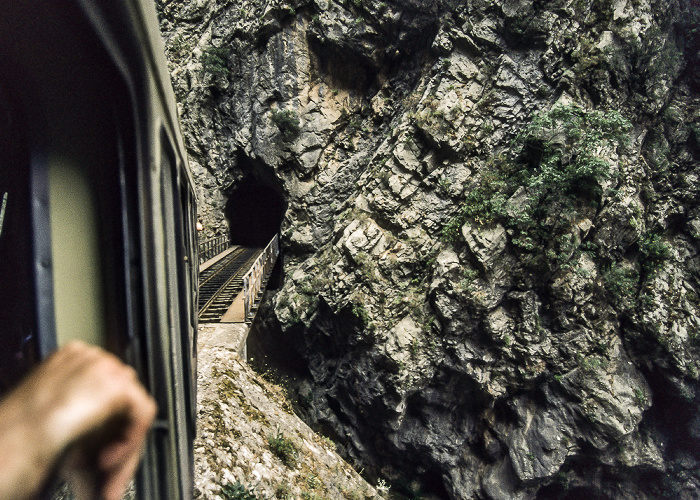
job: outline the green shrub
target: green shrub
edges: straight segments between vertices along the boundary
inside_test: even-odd
[[[232,484],[230,483],[221,488],[221,494],[225,500],[258,500],[258,497],[254,493],[239,482]]]
[[[636,293],[639,281],[639,273],[633,269],[625,268],[614,262],[607,271],[603,273],[603,281],[607,290],[613,297],[617,305],[624,308],[631,307]]]
[[[663,264],[667,260],[671,257],[671,252],[669,247],[661,238],[658,234],[650,233],[640,237],[639,244],[640,256],[642,267],[647,274],[654,274]]]
[[[465,199],[461,215],[463,219],[472,219],[481,225],[508,217],[508,200],[520,186],[526,189],[527,194],[521,209],[515,209],[515,216],[526,220],[553,203],[560,202],[568,198],[585,196],[592,191],[599,196],[601,192],[598,182],[611,178],[610,164],[598,155],[601,147],[615,148],[626,142],[626,133],[632,125],[617,112],[586,111],[576,106],[557,106],[550,111],[536,115],[516,137],[516,144],[520,143],[520,149],[511,152],[511,158],[495,163],[482,178],[480,185],[468,193]]]
[[[376,326],[372,320],[370,315],[363,303],[359,302],[352,302],[352,313],[368,330],[373,331],[376,329]]]
[[[279,430],[276,435],[268,435],[268,443],[272,452],[288,467],[292,468],[297,466],[298,454],[299,450],[296,444],[289,438],[284,436]]]
[[[556,106],[549,111],[535,115],[516,137],[511,150],[505,155],[496,158],[485,168],[479,184],[467,194],[459,213],[444,226],[442,233],[444,238],[453,242],[459,239],[459,228],[468,220],[478,224],[500,223],[510,230],[511,241],[520,251],[527,267],[557,269],[570,260],[577,250],[576,245],[568,235],[573,219],[577,218],[577,209],[586,204],[597,204],[602,194],[601,181],[608,180],[615,174],[604,156],[606,150],[613,151],[626,143],[631,124],[617,111],[587,111],[575,105]]]
[[[271,119],[274,124],[278,127],[283,138],[288,141],[294,139],[300,133],[300,120],[296,112],[289,110],[278,110],[272,110]]]
[[[202,55],[202,63],[203,71],[214,76],[228,76],[229,72],[227,60],[228,56],[227,50],[223,47],[208,46],[204,51]]]
[[[313,473],[309,473],[306,477],[306,484],[309,489],[314,490],[315,490],[321,487],[322,485],[321,481],[317,475]]]
[[[461,214],[451,218],[444,226],[441,231],[442,238],[451,243],[455,244],[460,240],[461,232],[461,228],[464,222],[464,218]]]
[[[602,147],[614,148],[625,143],[627,139],[626,134],[631,128],[631,124],[617,111],[586,111],[576,106],[569,105],[555,107],[548,112],[536,115],[518,136],[525,146],[521,156],[529,169],[520,173],[527,186],[534,188],[538,196],[547,196],[551,190],[559,190],[569,194],[582,194],[592,187],[599,192],[599,181],[609,179],[611,175],[609,163],[599,156],[598,150]]]

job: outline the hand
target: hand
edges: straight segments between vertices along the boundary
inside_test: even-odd
[[[137,469],[146,436],[156,412],[156,405],[140,384],[133,369],[99,348],[79,342],[74,342],[57,351],[43,363],[14,391],[0,405],[0,471],[0,500],[34,497],[54,470],[60,470],[69,482],[80,499],[119,499]]]

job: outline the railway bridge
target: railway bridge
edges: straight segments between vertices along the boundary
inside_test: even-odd
[[[235,339],[235,347],[245,358],[245,342],[249,328],[256,315],[259,303],[266,288],[279,253],[279,236],[275,235],[265,247],[231,245],[228,236],[222,236],[199,243],[199,285],[198,312],[200,325],[207,327],[217,335]]]

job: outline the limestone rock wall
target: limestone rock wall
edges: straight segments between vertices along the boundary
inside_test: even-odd
[[[334,439],[367,474],[394,483],[393,492],[442,498],[697,498],[700,494],[700,324],[700,219],[698,184],[700,169],[700,7],[695,0],[492,0],[296,1],[160,0],[159,12],[207,233],[225,232],[224,206],[235,187],[250,179],[279,193],[287,207],[282,225],[283,275],[279,288],[269,293],[258,315],[256,342],[272,361],[294,375],[306,420]]]
[[[238,354],[241,329],[238,325],[224,324],[205,324],[198,328],[198,406],[197,437],[194,444],[195,491],[194,498],[205,500],[269,498],[290,499],[294,498],[340,500],[382,500],[381,493],[363,480],[358,473],[339,457],[332,442],[317,435],[295,415],[283,389],[256,373]]]

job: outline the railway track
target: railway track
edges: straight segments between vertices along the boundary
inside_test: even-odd
[[[199,321],[204,322],[218,322],[231,305],[236,296],[240,293],[243,287],[243,277],[263,249],[238,247],[225,257],[201,273],[200,277],[198,306],[199,310]]]

